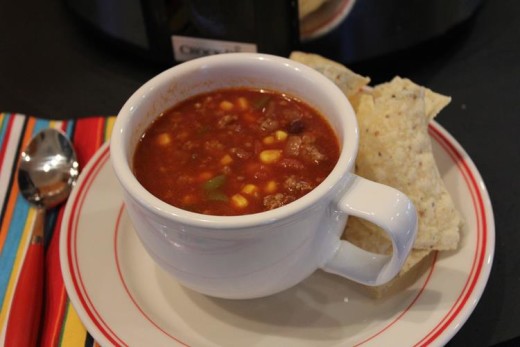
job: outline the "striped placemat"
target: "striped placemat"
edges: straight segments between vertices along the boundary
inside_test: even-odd
[[[1,304],[0,319],[0,345],[4,346],[5,330],[11,302],[30,237],[30,232],[35,216],[35,210],[19,193],[16,173],[20,152],[35,134],[42,129],[49,127],[62,129],[70,136],[76,149],[80,168],[84,167],[89,159],[104,142],[108,140],[116,117],[95,116],[73,120],[52,120],[12,113],[0,113],[0,300]],[[68,299],[61,272],[59,258],[59,233],[64,206],[60,206],[48,212],[46,219],[45,234],[46,255],[45,264],[45,297],[40,342],[40,346],[98,346],[86,330]]]

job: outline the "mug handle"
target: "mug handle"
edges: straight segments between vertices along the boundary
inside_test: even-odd
[[[398,274],[411,250],[416,237],[418,220],[415,207],[410,199],[401,192],[391,187],[371,181],[352,174],[352,182],[346,193],[339,201],[338,206],[340,210],[350,216],[355,216],[367,220],[382,228],[392,242],[393,250],[392,255],[384,255],[372,253],[359,248],[351,243],[337,238],[328,246],[332,257],[320,268],[325,271],[336,274],[366,285],[375,286],[383,284],[391,280]]]

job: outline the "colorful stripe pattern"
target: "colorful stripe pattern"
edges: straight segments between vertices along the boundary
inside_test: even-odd
[[[37,132],[47,127],[58,128],[66,132],[71,138],[75,146],[80,167],[84,167],[89,159],[104,142],[108,140],[116,117],[92,117],[75,120],[60,121],[36,118],[18,114],[0,113],[0,301],[1,305],[0,316],[0,345],[3,345],[6,324],[15,287],[29,241],[31,228],[34,221],[35,210],[20,196],[17,184],[16,173],[20,152]],[[61,273],[59,258],[59,234],[64,207],[61,206],[48,212],[45,232],[46,250],[45,297],[43,322],[40,340],[40,346],[98,346],[80,321],[76,312],[68,300]]]

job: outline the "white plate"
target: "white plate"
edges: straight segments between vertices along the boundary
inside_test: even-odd
[[[341,24],[351,11],[356,1],[357,0],[327,0],[317,9],[300,20],[300,39],[303,41],[307,41],[321,37],[334,29]]]
[[[109,161],[109,151],[106,143],[95,155],[84,170],[66,207],[61,233],[60,248],[61,264],[67,290],[71,301],[89,332],[102,345],[161,346],[183,345],[206,346],[437,346],[445,344],[459,329],[474,309],[487,282],[493,258],[495,237],[493,213],[486,188],[474,164],[459,144],[438,123],[432,123],[430,129],[435,154],[442,176],[465,219],[461,250],[438,254],[425,274],[411,287],[385,300],[370,300],[345,279],[319,271],[299,285],[282,293],[263,299],[236,301],[210,298],[183,288],[154,264],[142,247],[129,221],[122,202],[121,193]]]

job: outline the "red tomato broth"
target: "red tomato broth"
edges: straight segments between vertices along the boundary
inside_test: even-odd
[[[287,95],[271,91],[240,88],[230,88],[194,96],[176,105],[159,116],[145,131],[137,145],[133,160],[133,168],[136,178],[147,190],[160,199],[174,206],[194,212],[212,215],[241,215],[262,212],[285,205],[308,193],[325,179],[338,161],[340,148],[336,134],[322,115],[305,103]]]

